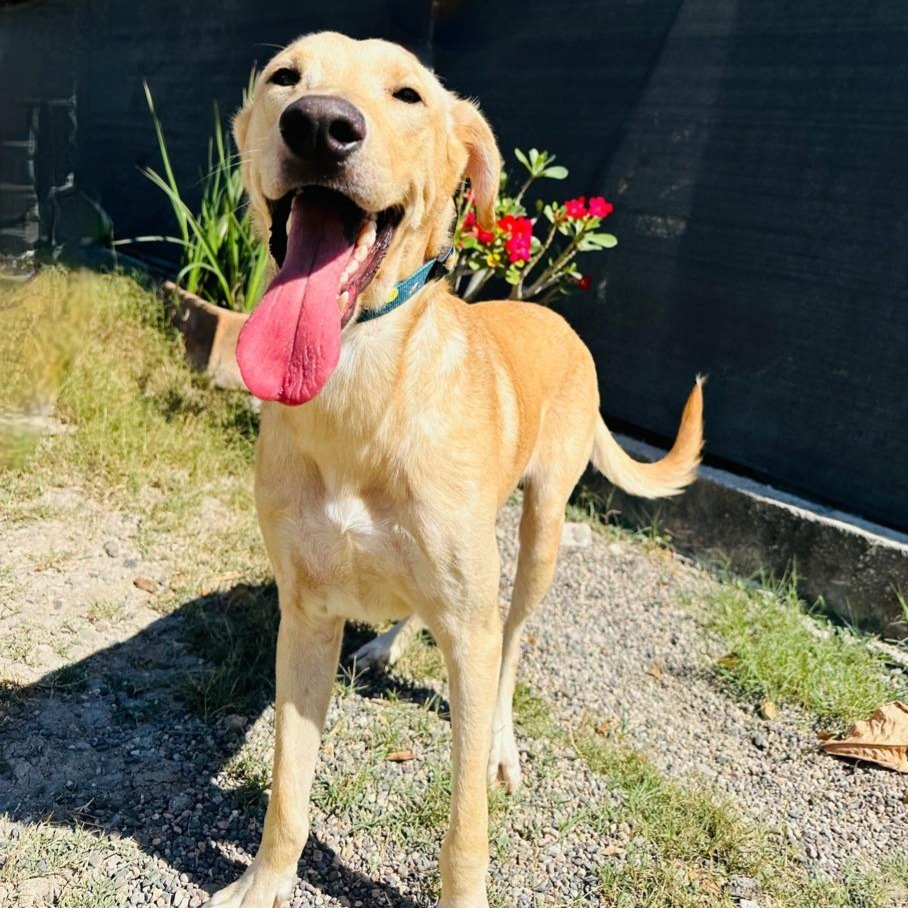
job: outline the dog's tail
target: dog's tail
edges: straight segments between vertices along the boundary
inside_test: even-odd
[[[703,377],[698,376],[694,387],[684,407],[677,436],[670,451],[660,460],[650,463],[635,461],[619,446],[600,415],[597,426],[591,460],[594,466],[615,485],[632,495],[647,498],[660,498],[676,495],[692,482],[695,476],[703,443]]]

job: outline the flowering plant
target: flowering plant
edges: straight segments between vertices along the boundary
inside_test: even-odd
[[[616,236],[599,231],[602,222],[613,210],[613,205],[602,197],[581,197],[561,202],[535,201],[535,217],[529,217],[523,200],[528,190],[538,178],[563,180],[569,174],[565,167],[554,164],[555,156],[532,148],[527,154],[515,148],[515,156],[528,174],[516,194],[509,194],[507,176],[503,174],[496,212],[496,223],[491,231],[484,230],[477,224],[472,192],[464,183],[456,199],[457,213],[453,242],[458,254],[458,261],[453,273],[455,290],[467,301],[475,299],[485,284],[494,277],[511,284],[510,298],[548,303],[558,295],[589,289],[591,279],[580,271],[576,259],[578,253],[613,248],[617,243]],[[536,226],[545,227],[548,227],[536,235]]]

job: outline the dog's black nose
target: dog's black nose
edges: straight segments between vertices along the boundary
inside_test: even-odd
[[[328,164],[342,162],[363,143],[366,133],[366,124],[362,113],[351,103],[340,97],[321,95],[309,95],[301,98],[289,105],[282,113],[279,123],[280,132],[286,145],[299,157]]]

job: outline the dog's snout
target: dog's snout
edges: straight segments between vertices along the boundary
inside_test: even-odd
[[[366,124],[362,113],[350,102],[340,97],[323,95],[310,95],[299,99],[288,106],[281,115],[279,126],[285,144],[297,156],[325,163],[341,163],[363,144],[366,134]]]

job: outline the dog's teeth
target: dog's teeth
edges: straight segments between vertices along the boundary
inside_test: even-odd
[[[375,216],[370,216],[365,222],[360,230],[359,234],[356,241],[356,246],[359,247],[363,246],[370,247],[374,244],[377,233],[377,222]]]
[[[349,301],[349,291],[345,291],[339,295],[338,300],[343,306],[347,305]]]
[[[286,222],[285,229],[286,235],[289,237],[291,233],[292,213],[288,217]]]
[[[365,260],[369,253],[372,245],[358,245],[354,252],[354,258],[357,263],[361,263]]]

